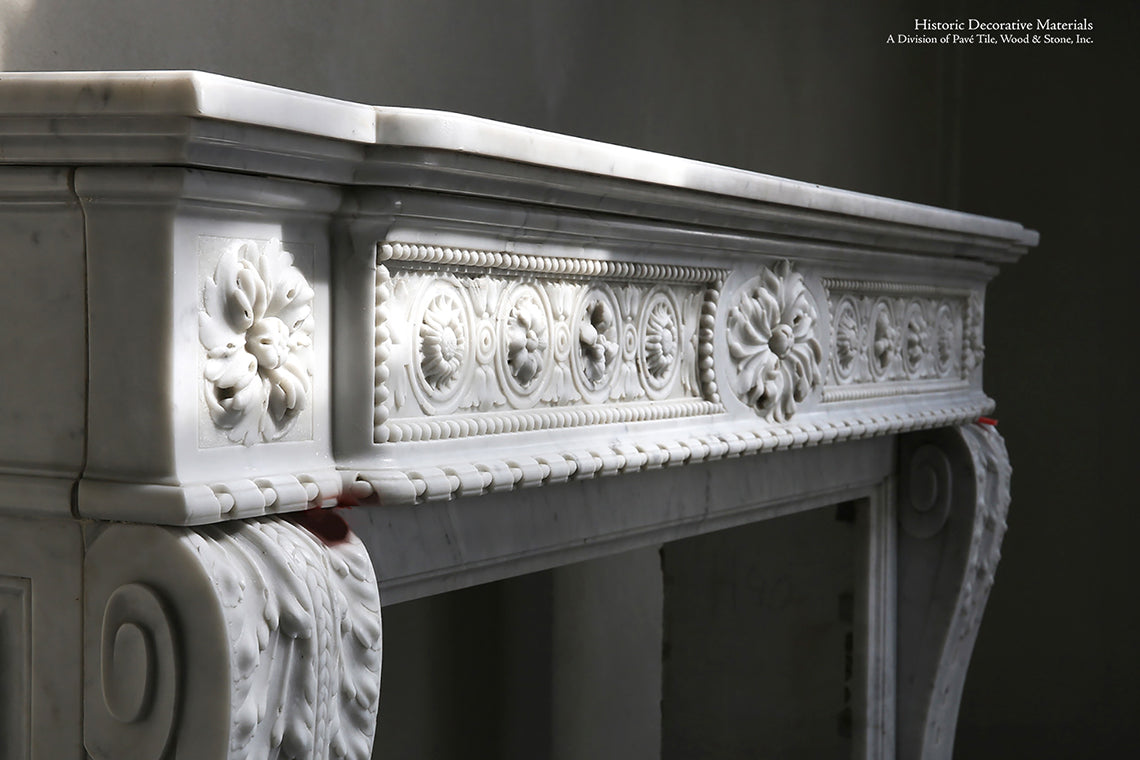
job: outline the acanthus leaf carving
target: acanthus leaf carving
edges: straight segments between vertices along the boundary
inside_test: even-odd
[[[95,760],[203,756],[238,759],[366,760],[370,757],[379,697],[381,650],[380,604],[372,563],[359,539],[333,516],[322,512],[326,519],[312,531],[299,520],[263,518],[191,528],[113,524],[96,538],[86,557],[87,667],[98,669],[85,679],[85,745]]]

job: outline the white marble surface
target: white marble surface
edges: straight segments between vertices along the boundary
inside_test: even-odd
[[[41,72],[0,74],[0,136],[10,117],[102,117],[175,116],[258,126],[371,145],[425,148],[492,158],[843,215],[949,231],[984,235],[1019,245],[1036,245],[1037,235],[1015,223],[810,184],[458,114],[408,108],[372,107],[201,72],[170,71],[166,72]]]
[[[118,117],[153,115],[187,116],[257,125],[358,142],[373,142],[375,133],[375,121],[371,107],[198,71],[113,72],[7,72],[0,74],[0,112],[3,116]]]

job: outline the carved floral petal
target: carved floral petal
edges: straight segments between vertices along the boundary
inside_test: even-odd
[[[247,260],[238,260],[238,266],[232,283],[221,283],[227,293],[227,317],[235,330],[245,331],[257,320],[264,316],[268,300],[267,288],[261,276]]]
[[[274,421],[281,423],[289,416],[303,410],[307,404],[310,386],[307,374],[296,361],[290,360],[283,367],[268,371],[266,375],[269,385],[269,412]]]
[[[542,369],[543,358],[548,347],[546,318],[541,306],[534,299],[524,298],[519,301],[511,311],[509,325],[507,329],[507,361],[514,379],[524,387],[530,384]]]
[[[258,377],[240,389],[229,388],[213,387],[206,397],[207,406],[212,418],[218,426],[226,429],[231,440],[248,445],[254,443],[260,434],[258,421],[265,412],[267,406],[268,398],[264,380]]]
[[[773,270],[764,269],[753,285],[742,291],[728,317],[728,348],[737,372],[731,384],[737,395],[763,416],[782,423],[795,413],[797,404],[807,399],[812,389],[823,382],[819,364],[822,360],[822,350],[814,335],[814,324],[817,314],[814,302],[801,274],[793,271],[785,260]]]
[[[292,330],[301,329],[312,313],[313,290],[298,270],[292,269],[285,273],[281,280],[275,284],[274,292],[267,313],[280,319]]]
[[[221,389],[239,389],[244,387],[257,377],[258,360],[242,348],[237,348],[232,350],[223,350],[209,353],[203,376]]]

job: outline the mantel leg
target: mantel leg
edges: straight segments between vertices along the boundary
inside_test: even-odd
[[[107,527],[92,542],[85,560],[84,742],[94,760],[157,760],[161,758],[283,758],[368,760],[371,755],[380,685],[381,639],[380,606],[372,563],[360,541],[350,533],[337,541],[323,540],[289,519],[269,518],[190,528],[116,524]]]
[[[1009,502],[1011,469],[1004,442],[993,426],[968,425],[907,435],[901,439],[899,458],[898,656],[897,747],[899,759],[950,760],[958,711],[968,663],[998,562]]]

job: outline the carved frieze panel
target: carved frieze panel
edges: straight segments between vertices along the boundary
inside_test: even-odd
[[[975,292],[930,286],[871,281],[824,279],[830,310],[830,348],[822,394],[825,401],[839,401],[924,391],[949,390],[967,387],[972,370],[980,365],[982,353],[980,326],[981,295]]]
[[[376,442],[432,440],[487,434],[681,417],[721,412],[711,358],[712,320],[725,271],[718,269],[565,258],[387,243],[380,246],[376,288],[376,372],[374,436]]]

